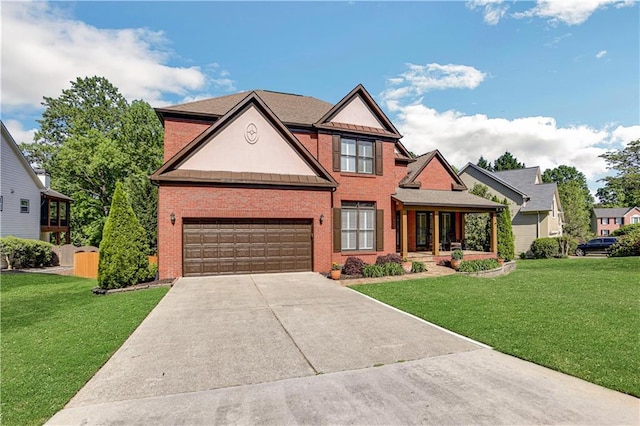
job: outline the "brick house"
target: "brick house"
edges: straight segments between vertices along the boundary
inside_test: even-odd
[[[344,263],[348,256],[356,256],[371,264],[379,254],[425,250],[437,256],[463,239],[464,212],[489,212],[493,217],[491,257],[496,253],[495,216],[502,206],[468,193],[464,184],[437,150],[414,160],[400,141],[400,134],[361,84],[334,105],[311,97],[259,90],[155,109],[165,128],[164,165],[150,177],[159,187],[158,224],[159,267],[161,278],[182,276],[289,271],[329,271],[332,262]]]
[[[591,216],[591,231],[600,236],[607,236],[612,234],[617,229],[624,225],[640,223],[640,207],[630,207],[628,208],[593,208]]]

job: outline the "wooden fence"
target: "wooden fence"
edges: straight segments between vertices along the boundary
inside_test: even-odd
[[[99,252],[77,252],[73,254],[73,275],[81,277],[97,279],[98,273]],[[157,264],[158,262],[157,256],[148,256],[149,263]]]

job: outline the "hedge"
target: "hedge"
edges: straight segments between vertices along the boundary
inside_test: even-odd
[[[618,237],[618,241],[609,248],[608,256],[613,257],[640,256],[640,228],[632,231]]]
[[[492,259],[483,259],[462,261],[458,270],[460,272],[476,272],[495,269],[499,267],[499,263],[496,259],[490,258]]]
[[[541,259],[557,257],[559,253],[559,246],[557,238],[544,237],[546,238],[539,238],[534,240],[531,245],[531,251],[535,259]]]
[[[635,231],[640,231],[640,223],[635,223],[637,224],[630,224],[624,225],[617,229],[612,233],[612,236],[623,236]]]
[[[53,266],[54,256],[52,249],[53,245],[47,242],[36,240],[19,238],[12,236],[0,238],[0,252],[10,269],[11,268],[23,268]]]

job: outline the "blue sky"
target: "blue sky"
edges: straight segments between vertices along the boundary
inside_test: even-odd
[[[639,86],[639,39],[640,13],[638,3],[618,0],[513,2],[480,0],[469,2],[103,2],[2,3],[2,119],[18,141],[28,141],[37,127],[42,96],[58,96],[77,76],[104,75],[130,100],[143,98],[155,107],[252,89],[264,89],[309,95],[335,103],[360,82],[364,85],[404,135],[403,143],[417,154],[437,148],[458,168],[482,155],[493,160],[507,149],[528,166],[554,167],[560,164],[574,165],[588,176],[592,191],[607,170],[599,154],[640,137]]]

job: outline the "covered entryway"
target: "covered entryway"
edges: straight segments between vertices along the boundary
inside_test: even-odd
[[[238,274],[311,271],[313,263],[312,240],[312,221],[303,219],[185,219],[183,225],[183,276],[222,275]]]

